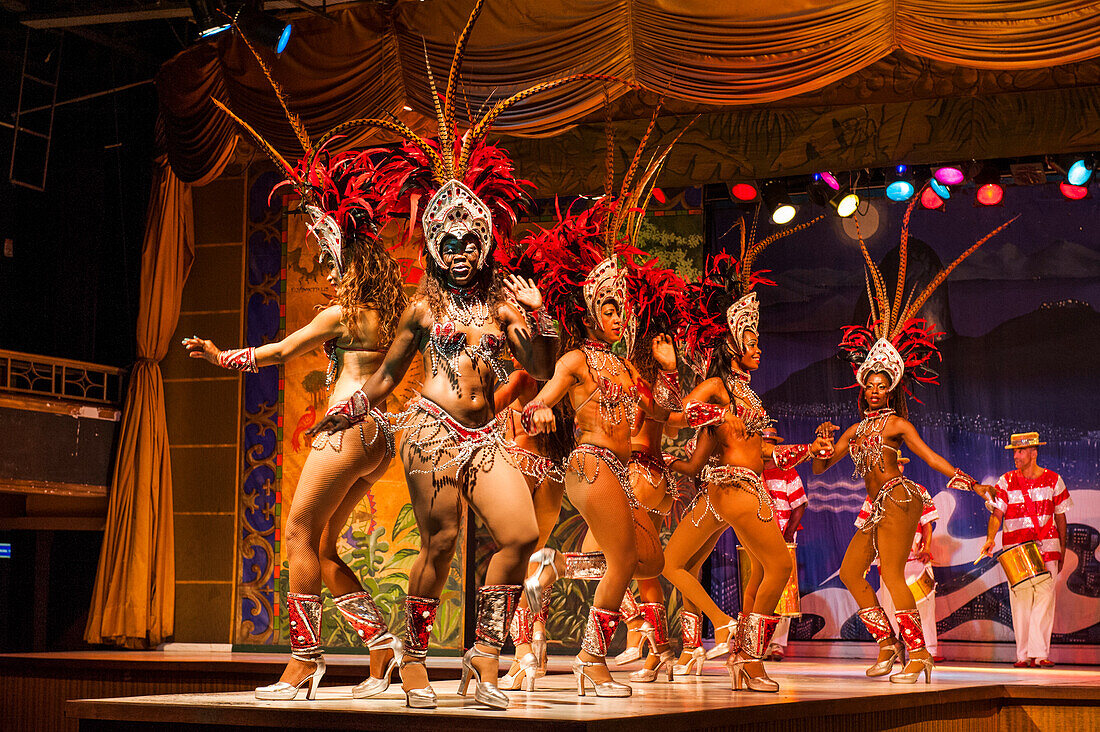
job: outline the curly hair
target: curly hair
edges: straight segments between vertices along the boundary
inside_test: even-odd
[[[360,309],[373,309],[379,314],[378,341],[382,348],[388,348],[395,336],[398,321],[408,303],[398,262],[373,237],[356,234],[345,238],[344,255],[346,271],[337,286],[334,300],[341,306],[341,321],[357,336],[362,336],[356,314]]]

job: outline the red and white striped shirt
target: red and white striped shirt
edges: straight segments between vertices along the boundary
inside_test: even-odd
[[[1045,561],[1056,561],[1062,557],[1061,544],[1053,518],[1054,514],[1065,513],[1072,502],[1065,484],[1061,477],[1053,471],[1045,469],[1035,480],[1027,479],[1017,469],[1002,475],[996,486],[995,507],[1004,513],[1002,528],[1002,547],[1007,548],[1032,540],[1038,541]]]
[[[930,504],[925,506],[920,517],[918,529],[916,532],[913,545],[907,561],[913,561],[919,558],[916,550],[920,543],[921,539],[921,533],[920,528],[930,523],[941,519],[934,504]],[[862,528],[870,516],[871,510],[871,501],[866,497],[854,524],[858,528]]]
[[[776,515],[780,530],[785,531],[793,509],[808,502],[800,476],[794,468],[783,470],[776,468],[764,469],[762,476],[775,505]],[[801,523],[796,530],[802,530]]]

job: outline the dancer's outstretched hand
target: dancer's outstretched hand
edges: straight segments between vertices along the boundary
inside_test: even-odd
[[[220,351],[211,340],[202,339],[197,336],[193,336],[182,339],[182,344],[188,351],[189,358],[202,358],[215,365],[219,365],[218,358]]]
[[[543,298],[535,282],[510,273],[506,278],[504,283],[515,299],[527,312],[536,312],[543,306]]]
[[[974,492],[984,499],[986,506],[992,513],[993,509],[993,500],[995,497],[995,487],[987,484],[975,484],[973,488]]]
[[[322,432],[327,434],[345,430],[351,426],[351,422],[346,415],[338,414],[326,414],[318,423],[306,431],[306,435],[311,437]]]
[[[667,334],[658,334],[652,339],[651,348],[652,354],[659,367],[665,371],[672,371],[676,369],[676,352],[672,337]]]

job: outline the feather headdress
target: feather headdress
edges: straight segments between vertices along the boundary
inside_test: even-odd
[[[942,270],[920,291],[915,287],[905,293],[910,217],[920,196],[914,196],[904,214],[899,247],[899,266],[896,285],[891,299],[882,274],[871,258],[856,221],[857,234],[866,269],[865,277],[870,313],[867,326],[846,326],[840,346],[841,356],[852,364],[857,382],[862,388],[871,373],[882,372],[889,377],[891,391],[906,377],[924,383],[936,383],[937,375],[932,366],[941,359],[934,339],[940,335],[929,321],[915,317],[927,300],[955,268],[982,245],[1017,219],[1018,215],[996,228],[973,244]]]
[[[776,241],[811,226],[825,217],[819,216],[809,221],[775,233],[759,241],[755,238],[759,208],[752,216],[751,227],[743,218],[739,224],[740,242],[738,259],[726,253],[718,254],[709,261],[700,279],[686,285],[683,301],[688,304],[681,333],[689,360],[697,374],[705,375],[712,349],[729,335],[733,336],[734,348],[740,352],[746,331],[759,332],[759,304],[754,290],[757,285],[771,286],[775,283],[765,278],[766,271],[754,271],[753,266],[758,256]]]
[[[619,307],[623,323],[623,336],[628,354],[632,352],[638,322],[635,304],[651,319],[651,303],[637,303],[639,296],[664,297],[680,279],[669,271],[658,268],[653,260],[635,246],[650,198],[664,198],[655,185],[656,179],[673,145],[678,141],[682,131],[671,142],[651,153],[648,163],[644,162],[647,144],[655,129],[660,107],[655,111],[618,189],[614,194],[614,140],[608,125],[608,153],[606,161],[605,194],[589,207],[578,212],[556,208],[556,224],[527,237],[525,244],[538,268],[540,288],[553,316],[566,328],[576,329],[579,316],[587,315],[593,322],[598,322],[601,308],[607,301],[614,301]],[[654,277],[657,287],[643,291],[630,286],[648,283]]]
[[[387,216],[409,216],[409,234],[419,218],[428,255],[442,268],[439,244],[444,236],[451,234],[460,238],[472,234],[481,242],[479,267],[484,264],[495,240],[500,240],[516,221],[519,213],[528,203],[531,184],[516,177],[511,161],[503,150],[486,142],[486,136],[495,121],[512,106],[536,94],[579,80],[595,80],[632,85],[615,77],[596,74],[576,74],[534,85],[498,102],[473,121],[465,134],[459,134],[457,108],[459,79],[462,60],[473,28],[485,1],[477,0],[466,24],[458,39],[441,101],[425,54],[426,66],[437,118],[437,136],[433,139],[424,139],[399,120],[368,118],[352,120],[337,126],[320,139],[323,144],[333,136],[362,128],[385,129],[398,135],[405,141],[379,168],[375,181],[380,199],[380,206]],[[421,198],[427,201],[421,212]]]

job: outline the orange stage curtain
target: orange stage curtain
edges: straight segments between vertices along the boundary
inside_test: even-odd
[[[172,481],[160,362],[166,355],[178,320],[182,292],[194,255],[194,244],[191,185],[180,180],[162,156],[155,171],[143,246],[140,302],[136,333],[138,359],[131,371],[109,498],[107,521],[96,577],[95,588],[84,637],[88,643],[106,643],[133,648],[152,647],[171,638],[174,627],[174,553]],[[220,157],[214,159],[207,177],[196,182],[200,185],[218,177],[233,151],[234,137]]]
[[[1100,58],[1100,3],[1042,0],[1008,3],[994,0],[746,0],[734,4],[704,0],[490,0],[473,31],[461,75],[462,106],[476,111],[486,101],[541,81],[576,72],[612,74],[648,89],[648,103],[664,97],[668,113],[718,112],[733,107],[768,104],[823,90],[898,53],[949,66],[999,71],[1042,69]],[[372,3],[333,13],[335,23],[313,16],[297,17],[291,46],[277,59],[269,57],[273,72],[314,137],[340,122],[362,116],[396,115],[418,130],[430,129],[433,101],[424,70],[427,55],[440,89],[445,85],[455,39],[473,4],[472,0],[435,0],[429,3],[399,3],[390,12]],[[163,66],[158,78],[171,165],[184,181],[202,177],[236,131],[232,122],[210,103],[211,95],[227,103],[286,155],[300,156],[297,142],[265,78],[241,41],[227,33],[216,42],[187,50]],[[562,132],[628,92],[623,88],[587,81],[534,96],[500,118],[495,129],[500,133],[544,135]],[[338,148],[391,139],[385,134],[358,131],[336,144]]]

